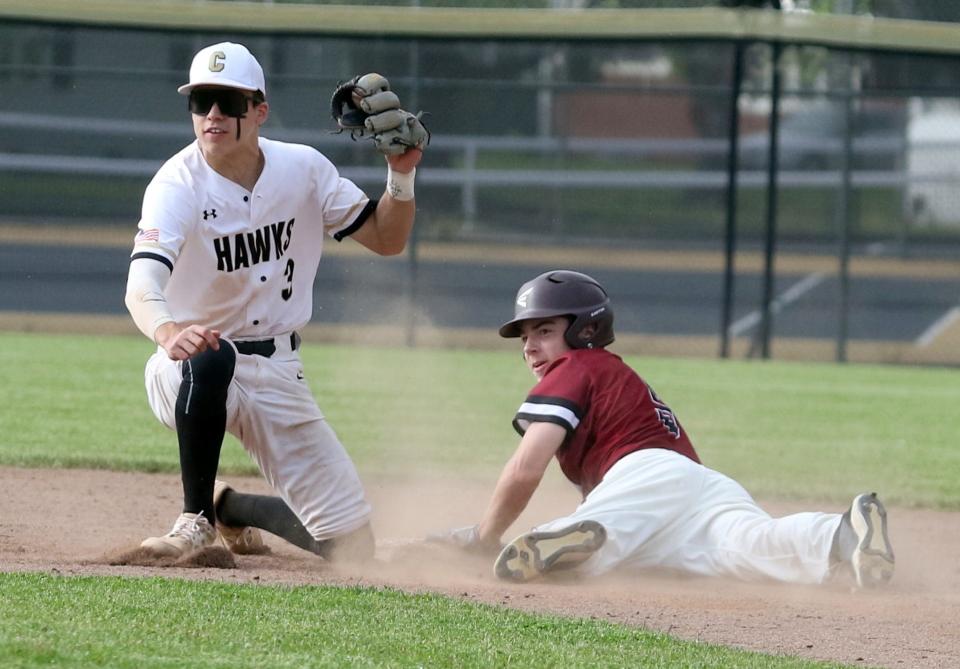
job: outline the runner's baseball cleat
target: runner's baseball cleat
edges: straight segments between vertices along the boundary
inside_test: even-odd
[[[146,538],[140,546],[158,557],[168,557],[179,558],[193,551],[213,545],[217,537],[217,531],[204,516],[202,514],[183,513],[179,516],[170,532],[164,536]]]
[[[494,570],[497,577],[504,580],[523,582],[531,580],[549,571],[572,568],[586,561],[606,541],[606,530],[600,523],[590,520],[584,520],[559,530],[547,531],[534,531],[521,535],[505,546],[495,562]]]
[[[874,587],[890,581],[894,571],[895,558],[888,536],[886,510],[875,493],[863,493],[854,499],[848,512],[842,522],[848,522],[857,538],[857,544],[850,559],[858,586],[862,588]]]

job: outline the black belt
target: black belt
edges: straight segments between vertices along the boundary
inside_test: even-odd
[[[238,341],[234,343],[238,352],[245,355],[258,355],[269,358],[275,353],[276,347],[274,338],[269,339],[246,341]],[[293,332],[290,336],[290,345],[292,351],[296,351],[299,347],[301,339],[297,332]]]

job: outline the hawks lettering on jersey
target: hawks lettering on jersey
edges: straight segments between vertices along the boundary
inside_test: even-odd
[[[312,316],[315,273],[327,238],[341,239],[359,228],[376,207],[354,183],[341,177],[332,163],[312,147],[259,138],[265,166],[252,191],[223,177],[207,164],[196,141],[165,162],[145,191],[138,236],[132,256],[155,258],[172,271],[164,292],[171,312],[177,323],[198,323],[234,338],[259,338],[285,334],[302,328]]]
[[[279,260],[289,247],[295,219],[266,225],[252,232],[241,233],[215,238],[213,242],[218,264],[217,270],[230,272],[274,259]],[[273,257],[270,256],[273,249]]]

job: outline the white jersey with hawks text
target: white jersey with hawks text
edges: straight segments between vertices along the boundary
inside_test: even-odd
[[[151,257],[167,265],[173,271],[164,293],[173,316],[181,324],[199,324],[235,338],[250,338],[288,333],[304,326],[312,316],[312,288],[326,235],[340,239],[365,219],[374,203],[353,183],[341,177],[333,164],[312,147],[259,138],[266,164],[252,192],[214,171],[205,160],[196,141],[183,149],[163,165],[145,191],[142,214],[132,257]]]

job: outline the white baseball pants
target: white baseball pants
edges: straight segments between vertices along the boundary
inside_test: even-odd
[[[237,437],[274,490],[288,505],[315,539],[322,540],[352,532],[368,522],[371,511],[354,465],[319,408],[303,375],[303,367],[299,352],[291,350],[290,335],[275,337],[276,352],[270,357],[237,354],[234,377],[228,389],[226,430]],[[182,363],[171,361],[161,347],[147,362],[145,372],[146,387],[149,404],[156,417],[166,426],[175,430],[175,408],[182,378]]]
[[[774,518],[761,509],[741,485],[726,476],[694,462],[675,452],[658,448],[633,452],[618,461],[572,515],[538,526],[536,530],[557,530],[576,521],[591,519],[606,527],[607,542],[579,568],[582,573],[595,576],[617,568],[664,568],[700,575],[730,576],[745,580],[771,579],[791,583],[814,584],[823,582],[829,574],[831,545],[842,515],[808,512]]]

